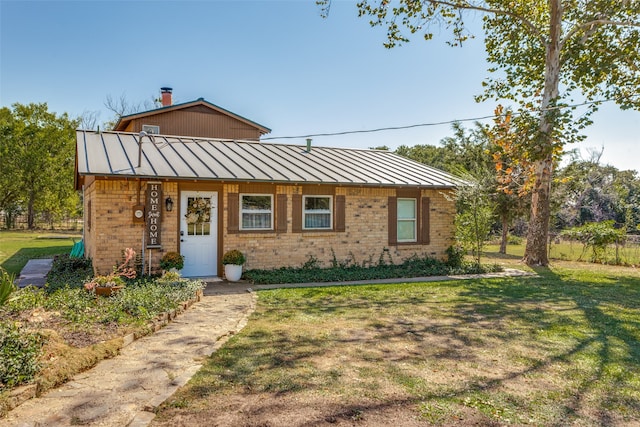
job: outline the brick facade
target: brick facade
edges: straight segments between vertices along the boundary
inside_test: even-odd
[[[434,256],[440,258],[444,257],[444,252],[453,242],[453,217],[456,211],[453,202],[447,199],[444,194],[445,190],[422,190],[422,197],[429,197],[431,201],[430,232],[431,239],[429,245],[402,245],[388,246],[388,198],[397,194],[394,188],[337,187],[334,194],[346,196],[345,232],[312,232],[292,233],[292,194],[301,194],[302,190],[301,186],[283,186],[277,185],[276,194],[287,194],[287,209],[288,227],[286,233],[239,233],[229,234],[225,227],[223,238],[224,251],[231,249],[238,249],[245,253],[247,260],[246,268],[276,268],[284,266],[300,266],[312,256],[316,258],[326,267],[330,265],[334,252],[338,261],[352,260],[360,264],[371,261],[375,263],[386,247],[395,263],[414,254]],[[226,185],[224,197],[231,193],[238,192],[237,185]],[[225,208],[224,212],[225,224],[228,212]]]
[[[144,223],[133,223],[133,207],[139,204],[144,204],[144,199],[146,183],[138,180],[109,180],[97,179],[85,186],[84,195],[85,223],[85,255],[93,260],[94,269],[98,275],[110,272],[114,266],[122,259],[122,251],[129,247],[134,249],[138,255],[142,254],[142,241],[145,228]],[[151,258],[152,273],[158,270],[159,260],[166,251],[176,251],[178,247],[178,217],[174,212],[164,214],[162,220],[162,249],[145,250],[145,263],[147,267]],[[178,187],[176,182],[163,182],[163,206],[165,197],[171,197],[175,202],[178,198]]]
[[[219,186],[218,201],[220,226],[218,260],[219,265],[223,253],[231,249],[240,249],[247,257],[246,268],[276,268],[284,266],[300,266],[311,257],[318,259],[325,267],[330,265],[334,252],[338,261],[352,260],[360,264],[377,261],[386,248],[395,263],[414,254],[443,258],[445,249],[453,243],[453,219],[455,212],[454,203],[445,196],[452,190],[421,189],[421,197],[429,197],[429,244],[401,244],[389,245],[388,199],[397,195],[395,188],[354,187],[342,186],[332,188],[333,194],[345,197],[345,232],[321,231],[293,232],[292,222],[293,212],[293,195],[305,193],[305,187],[298,185],[261,184],[271,186],[273,194],[286,194],[287,232],[229,232],[228,227],[229,206],[228,195],[240,193],[240,184],[230,183]],[[119,180],[97,179],[85,182],[84,198],[87,226],[85,232],[86,255],[92,258],[96,272],[107,273],[121,258],[123,248],[131,247],[140,254],[144,224],[133,222],[133,208],[138,202],[143,203],[146,182],[138,180]],[[174,181],[163,181],[163,200],[170,196],[174,202],[174,211],[162,213],[162,249],[151,250],[152,272],[157,270],[160,257],[168,251],[179,251],[179,188],[185,188]],[[197,183],[191,182],[189,188],[197,187]],[[144,261],[149,262],[149,250]],[[223,270],[219,266],[218,271],[221,276]]]

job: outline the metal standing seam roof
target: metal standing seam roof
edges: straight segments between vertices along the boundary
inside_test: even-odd
[[[153,136],[154,141],[147,137],[142,138],[141,161],[138,168],[139,135],[135,133],[111,132],[100,132],[77,130],[77,173],[81,176],[100,176],[132,178],[179,179],[256,182],[327,184],[367,186],[398,186],[452,188],[462,184],[462,180],[448,173],[422,164],[387,151],[313,146],[310,152],[306,152],[306,146],[300,145],[158,135]]]

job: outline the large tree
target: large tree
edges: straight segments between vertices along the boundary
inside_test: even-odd
[[[0,109],[0,209],[4,216],[6,228],[12,228],[16,217],[21,211],[21,198],[20,183],[22,180],[22,173],[19,161],[14,154],[14,147],[13,130],[15,126],[15,121],[12,112],[9,108],[4,107]]]
[[[73,171],[75,155],[75,130],[79,121],[70,119],[66,113],[59,116],[48,111],[47,103],[23,105],[16,102],[11,110],[5,107],[0,110],[0,148],[2,172],[3,177],[0,181],[0,194],[8,197],[0,199],[0,210],[17,206],[27,212],[28,229],[34,228],[36,213],[46,213],[50,216],[54,216],[70,206],[76,207],[77,195],[73,188]]]
[[[548,265],[547,247],[550,212],[550,191],[555,157],[565,144],[580,139],[579,130],[589,124],[589,116],[597,107],[597,101],[612,100],[624,108],[640,108],[640,98],[637,93],[640,82],[640,0],[396,0],[362,0],[358,3],[359,15],[371,17],[371,25],[387,27],[386,48],[409,40],[410,34],[420,33],[428,40],[433,37],[433,28],[440,30],[443,26],[451,30],[453,37],[449,44],[460,45],[470,36],[463,20],[468,13],[482,13],[488,63],[495,65],[489,70],[492,74],[484,83],[486,89],[480,100],[492,98],[513,102],[519,112],[536,118],[535,128],[529,130],[527,139],[521,141],[528,151],[534,176],[531,192],[531,213],[524,260],[530,265]],[[572,105],[592,102],[578,118]],[[319,1],[328,9],[330,0]]]
[[[624,232],[636,232],[640,219],[640,179],[635,171],[621,171],[612,166],[599,164],[599,157],[593,157],[589,160],[575,159],[559,171],[556,176],[553,198],[557,205],[555,211],[556,226],[560,229],[585,225],[586,223],[613,220],[617,228],[624,228]]]

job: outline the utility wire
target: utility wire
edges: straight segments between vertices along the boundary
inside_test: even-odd
[[[260,138],[263,141],[267,140],[286,139],[295,139],[330,136],[339,136],[353,134],[373,133],[377,132],[397,130],[402,130],[421,127],[426,127],[437,126],[461,122],[478,121],[498,118],[503,117],[510,113],[506,113],[499,115],[492,115],[473,118],[469,118],[426,123],[399,126],[395,126],[371,129],[321,133],[303,135]],[[578,104],[550,107],[539,111],[550,111],[570,108],[574,108],[587,105],[599,104],[612,101],[614,99],[601,100],[585,102]],[[512,112],[511,115],[521,115],[525,112]]]

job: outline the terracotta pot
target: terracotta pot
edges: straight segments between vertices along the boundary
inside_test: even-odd
[[[94,288],[96,296],[109,296],[113,295],[123,288],[123,286],[114,286],[110,287],[96,287]]]

